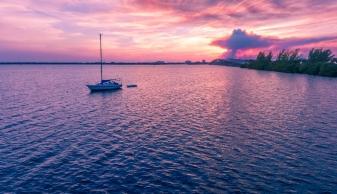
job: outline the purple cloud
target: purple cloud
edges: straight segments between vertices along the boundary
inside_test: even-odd
[[[296,47],[301,47],[306,45],[328,41],[333,41],[337,40],[337,36],[314,37],[308,38],[286,38],[282,39],[277,37],[263,36],[252,33],[247,33],[245,30],[237,29],[232,32],[230,36],[218,39],[211,42],[211,45],[220,46],[218,47],[224,48],[229,50],[229,54],[226,53],[227,57],[233,58],[237,57],[237,51],[244,51],[252,49],[256,49],[261,48],[259,49],[277,50],[286,49]]]
[[[273,44],[279,48],[288,48],[300,46],[316,43],[327,41],[330,41],[337,40],[337,36],[327,36],[323,37],[319,37],[303,38],[297,38],[279,39],[275,40],[275,41]]]
[[[238,50],[242,50],[258,48],[263,48],[271,46],[273,43],[273,39],[260,36],[252,33],[247,33],[246,31],[239,29],[235,29],[237,30],[233,30],[232,34],[228,37],[221,39],[215,40],[210,44],[214,45],[229,49],[230,51],[229,57],[233,58],[235,57]]]

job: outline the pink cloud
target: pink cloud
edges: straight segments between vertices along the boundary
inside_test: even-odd
[[[48,60],[58,60],[62,54],[67,57],[72,52],[71,56],[63,59],[96,60],[97,42],[97,36],[99,32],[104,32],[104,47],[106,60],[143,61],[155,59],[176,61],[188,59],[193,60],[212,59],[223,53],[223,49],[208,44],[224,34],[230,34],[232,30],[237,28],[250,29],[261,36],[264,42],[266,38],[275,37],[284,41],[288,40],[293,43],[299,41],[309,41],[303,37],[331,37],[337,34],[337,29],[331,27],[337,25],[337,16],[334,11],[337,7],[337,1],[328,0],[323,3],[313,0],[301,0],[297,1],[285,0],[258,0],[254,1],[242,0],[137,0],[90,0],[84,1],[62,0],[55,1],[35,0],[2,0],[0,4],[0,24],[2,28],[0,32],[0,50],[7,53],[1,60],[33,59],[40,53]],[[328,41],[314,41],[323,45],[333,47],[333,44],[327,44]],[[310,43],[302,44],[296,43],[300,46],[306,47]],[[242,49],[237,49],[236,54],[240,54]],[[295,41],[290,37],[298,37]]]

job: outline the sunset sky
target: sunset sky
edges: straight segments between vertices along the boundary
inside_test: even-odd
[[[154,61],[158,60],[173,61],[198,60],[210,60],[221,57],[227,57],[248,58],[254,56],[258,50],[279,50],[283,48],[301,48],[304,52],[313,47],[323,47],[332,49],[337,55],[337,0],[173,0],[59,0],[55,1],[41,0],[0,0],[0,61],[93,61],[98,60],[98,33],[103,32],[104,61]]]

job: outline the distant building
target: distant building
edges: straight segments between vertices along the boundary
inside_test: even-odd
[[[155,64],[165,64],[165,61],[157,61],[155,62],[153,63]]]
[[[192,64],[192,61],[188,60],[187,61],[186,59],[185,64]]]

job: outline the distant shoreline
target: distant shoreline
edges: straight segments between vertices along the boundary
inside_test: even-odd
[[[99,62],[0,62],[0,65],[98,65],[101,63]],[[167,62],[163,63],[153,62],[120,62],[106,63],[105,61],[104,65],[206,65],[210,63],[193,63],[175,62]]]

